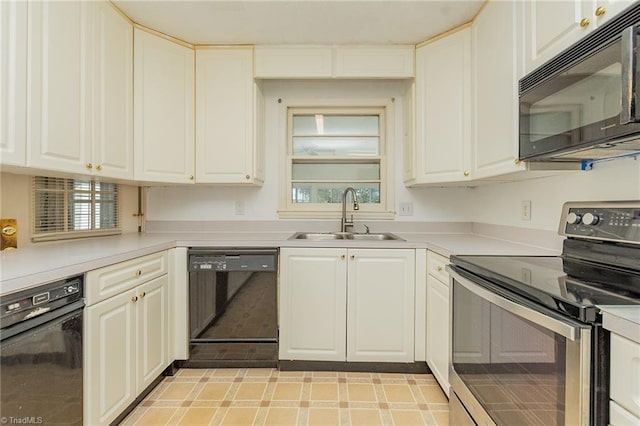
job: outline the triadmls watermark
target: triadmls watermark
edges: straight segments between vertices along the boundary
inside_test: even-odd
[[[0,418],[0,423],[4,425],[5,424],[44,424],[44,418],[40,416],[31,416],[15,417],[11,416],[5,417],[4,416]]]

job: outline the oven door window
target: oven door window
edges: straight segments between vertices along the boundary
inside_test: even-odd
[[[617,41],[560,74],[529,90],[520,96],[520,157],[525,157],[571,147],[585,142],[596,141],[610,135],[619,133],[622,104],[622,84],[621,43]]]
[[[511,313],[489,302],[456,283],[454,283],[452,361],[455,372],[491,418],[499,425],[530,424],[561,425],[565,423],[567,342],[566,338]]]

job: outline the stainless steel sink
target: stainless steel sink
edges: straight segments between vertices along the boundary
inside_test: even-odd
[[[405,240],[392,233],[371,233],[367,234],[367,233],[362,234],[358,233],[350,234],[345,235],[345,239],[358,240],[382,241],[391,240],[401,241],[405,241]]]
[[[405,240],[392,233],[344,233],[340,232],[328,233],[297,232],[288,239],[293,240],[301,239],[321,241],[322,240],[348,240],[381,241],[405,241]]]

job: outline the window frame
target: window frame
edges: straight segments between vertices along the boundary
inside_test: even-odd
[[[394,179],[393,168],[394,125],[395,115],[393,99],[381,99],[361,102],[333,100],[300,102],[292,101],[280,104],[281,128],[284,132],[282,135],[284,150],[282,158],[284,163],[283,171],[281,175],[281,193],[278,214],[280,218],[340,218],[342,203],[293,203],[291,193],[293,180],[292,175],[294,160],[326,160],[337,163],[344,162],[361,162],[366,163],[375,160],[379,162],[380,170],[380,204],[361,203],[359,211],[354,212],[348,207],[348,213],[359,219],[391,219],[395,217],[393,194],[392,188]],[[292,116],[301,113],[305,115],[326,114],[365,115],[379,115],[379,151],[377,156],[364,157],[360,159],[353,157],[317,157],[293,156]]]
[[[31,188],[31,241],[36,242],[72,239],[100,236],[118,235],[122,233],[121,208],[120,210],[121,192],[119,185],[115,183],[106,182],[114,185],[114,191],[105,191],[104,193],[114,194],[115,222],[115,227],[109,228],[95,228],[96,224],[102,222],[96,214],[96,207],[100,202],[97,195],[103,192],[96,189],[96,183],[103,182],[90,179],[59,178],[53,177],[33,176]],[[38,217],[37,210],[38,194],[43,194],[48,192],[63,193],[63,208],[55,213],[60,216],[64,231],[38,232],[36,224]],[[90,200],[76,200],[78,205],[89,205],[90,213],[91,229],[69,230],[70,218],[74,203],[69,197],[74,194],[90,194]],[[64,182],[63,189],[38,189],[36,182],[38,178],[55,179],[60,179]],[[73,188],[74,182],[90,183],[90,190]]]

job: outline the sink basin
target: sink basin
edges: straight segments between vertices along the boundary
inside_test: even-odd
[[[359,234],[355,233],[353,234],[349,234],[345,235],[345,239],[358,240],[383,241],[389,240],[406,241],[392,233],[379,233]]]
[[[330,233],[297,232],[288,239],[292,240],[301,239],[320,241],[318,240],[352,240],[385,241],[406,241],[392,233],[371,233],[367,234],[363,233],[342,233],[340,232]]]

